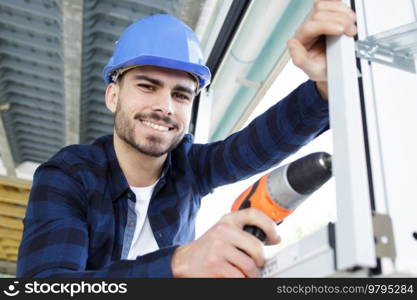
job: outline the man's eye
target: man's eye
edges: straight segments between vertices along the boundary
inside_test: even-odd
[[[155,89],[155,87],[151,85],[145,84],[138,84],[139,87],[152,91],[156,90]]]
[[[179,93],[175,93],[172,95],[176,98],[184,101],[188,101],[189,99],[189,97],[183,94]]]

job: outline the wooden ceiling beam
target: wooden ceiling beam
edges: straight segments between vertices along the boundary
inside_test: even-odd
[[[21,192],[23,191],[15,190],[11,189],[4,186],[0,185],[0,202],[5,202],[15,204],[23,205],[27,205],[29,194],[27,191]]]
[[[17,178],[0,175],[0,185],[8,186],[12,186],[17,188],[21,190],[28,190],[28,192],[31,188],[32,182],[24,179]]]
[[[0,239],[0,259],[2,259],[8,261],[17,261],[18,251],[19,247],[19,243],[20,242],[9,239]]]
[[[20,243],[19,241],[13,239],[7,238],[0,238],[0,246],[6,247],[8,246],[15,247],[19,247]]]
[[[18,230],[12,229],[8,229],[0,227],[0,236],[3,238],[12,239],[17,241],[20,242],[22,234],[22,232]]]
[[[0,213],[2,216],[15,217],[23,219],[25,215],[26,208],[25,207],[9,204],[5,204],[7,203],[0,202]]]
[[[23,228],[22,218],[25,216],[26,207],[29,195],[31,184],[28,182],[21,180],[7,178],[0,176],[0,259],[0,263],[14,263],[17,261],[18,249],[21,239]],[[9,268],[11,272],[13,268]]]
[[[17,256],[18,258],[17,254],[9,254],[11,255],[7,255],[7,260],[13,262],[17,262]]]
[[[0,260],[8,260],[8,258],[6,254],[7,253],[5,253],[2,251],[0,251]]]
[[[7,254],[5,255],[14,255],[12,256],[17,255],[18,251],[18,248],[14,247],[3,247],[3,252]]]
[[[12,217],[8,217],[0,215],[0,226],[3,227],[12,229],[23,230],[23,224],[21,219],[14,218]]]

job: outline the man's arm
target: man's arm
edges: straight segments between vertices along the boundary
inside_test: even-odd
[[[356,16],[350,8],[339,0],[315,0],[313,9],[306,21],[298,28],[293,38],[288,41],[288,46],[293,63],[300,68],[309,76],[310,80],[303,84],[278,103],[256,119],[247,127],[223,141],[204,145],[196,145],[190,153],[190,158],[199,181],[200,190],[202,195],[209,193],[215,187],[237,181],[271,168],[296,151],[328,128],[327,85],[327,71],[325,35],[344,35],[353,36],[356,32],[355,22]]]
[[[328,115],[327,106],[323,100],[327,100],[327,79],[324,35],[338,35],[345,34],[353,36],[356,31],[354,24],[355,16],[349,8],[339,1],[330,0],[322,1],[316,0],[312,13],[305,23],[299,28],[294,38],[289,43],[291,55],[295,64],[304,70],[312,81],[305,83],[276,105],[253,121],[248,127],[221,142],[213,143],[207,146],[197,144],[191,151],[191,161],[197,161],[194,170],[202,183],[200,188],[203,195],[216,186],[241,179],[271,167],[295,151],[315,137],[328,127]],[[244,224],[250,224],[249,218],[240,219],[238,213],[244,214],[246,209],[226,215],[226,220],[223,219],[198,240],[188,245],[177,248],[173,257],[173,273],[179,276],[195,276],[195,274],[213,274],[227,277],[256,276],[255,267],[263,264],[262,256],[259,255],[259,244],[247,240],[249,234],[241,230]],[[273,233],[271,219],[262,221],[262,216],[258,215],[256,225],[269,230],[266,234],[272,243],[278,242]],[[251,261],[244,255],[237,249],[242,249],[251,256]]]
[[[105,277],[227,277],[258,277],[257,268],[264,264],[262,248],[262,243],[250,234],[242,230],[243,225],[249,224],[257,226],[265,232],[268,238],[268,243],[276,243],[280,241],[275,231],[275,224],[269,217],[254,209],[248,209],[230,213],[226,215],[211,229],[197,240],[187,245],[167,247],[139,257],[135,260],[117,260],[110,263],[101,268],[89,269],[88,264],[94,260],[88,257],[89,241],[88,225],[86,221],[87,213],[86,205],[87,199],[83,189],[77,181],[57,167],[43,166],[36,172],[25,219],[25,228],[19,251],[17,277],[35,277],[39,278],[52,277],[84,278]]]
[[[328,128],[328,104],[319,96],[314,81],[307,81],[292,92],[286,97],[254,120],[245,128],[222,141],[201,145],[195,144],[191,150],[190,161],[194,164],[194,168],[202,196],[209,193],[216,187],[241,180],[266,170],[274,166],[306,144]]]
[[[23,236],[19,251],[17,270],[17,277],[71,277],[75,278],[84,277],[168,277],[172,276],[171,265],[171,257],[177,246],[161,249],[155,252],[139,257],[135,260],[120,260],[110,263],[104,267],[96,270],[89,269],[88,264],[89,234],[86,219],[86,212],[87,198],[82,188],[78,182],[58,168],[50,167],[42,167],[36,172],[25,218]]]

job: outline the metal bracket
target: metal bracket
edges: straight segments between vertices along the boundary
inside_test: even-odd
[[[388,257],[392,259],[396,258],[396,253],[394,241],[394,236],[392,227],[392,223],[391,219],[389,215],[381,214],[373,212],[373,225],[375,241],[376,256],[380,258],[383,257]]]
[[[417,53],[417,22],[413,22],[390,30],[367,37],[365,40],[357,41],[355,45],[356,49],[356,56],[367,60],[384,64],[412,73],[416,73],[415,61]]]

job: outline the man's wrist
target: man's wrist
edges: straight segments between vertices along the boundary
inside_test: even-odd
[[[176,249],[175,250],[172,256],[171,263],[171,267],[172,273],[174,278],[183,277],[185,277],[183,275],[185,274],[184,267],[185,265],[182,258],[183,257],[182,252],[184,252],[187,245],[183,246],[180,246]]]
[[[317,81],[315,82],[316,88],[317,90],[322,99],[327,102],[328,100],[328,82],[326,81]]]

